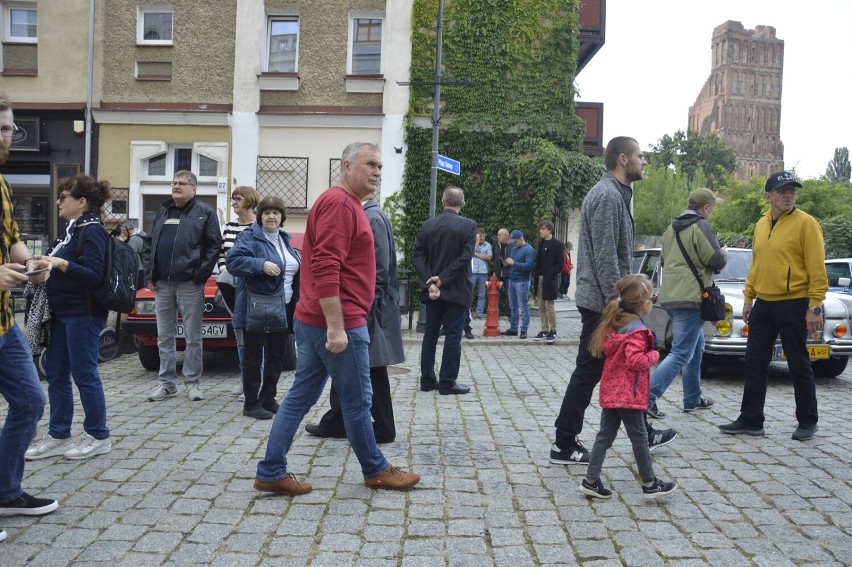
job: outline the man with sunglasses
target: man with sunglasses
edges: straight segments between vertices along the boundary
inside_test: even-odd
[[[789,171],[772,173],[765,185],[765,197],[771,207],[757,222],[752,240],[753,254],[744,289],[743,321],[750,326],[745,355],[745,380],[740,415],[734,422],[718,427],[725,434],[764,436],[764,412],[769,366],[775,352],[776,337],[780,336],[781,342],[793,380],[798,427],[791,436],[793,440],[805,441],[812,439],[817,430],[818,415],[814,375],[806,346],[808,336],[820,333],[823,327],[822,305],[828,289],[822,228],[814,218],[795,206],[797,193],[802,186]]]

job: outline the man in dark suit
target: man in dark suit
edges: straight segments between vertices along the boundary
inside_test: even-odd
[[[421,354],[421,391],[439,390],[442,395],[469,393],[470,388],[456,383],[460,363],[462,330],[472,302],[471,265],[477,226],[474,221],[461,217],[459,213],[464,204],[464,195],[460,187],[446,187],[442,197],[443,213],[423,223],[417,238],[413,258],[413,264],[420,283],[426,314],[426,322]],[[439,331],[443,323],[445,337],[439,381],[436,377],[434,367]]]
[[[508,244],[510,237],[509,231],[505,228],[499,228],[497,235],[497,241],[493,249],[493,267],[494,273],[499,281],[503,284],[499,291],[499,315],[508,317],[510,313],[508,302],[509,275],[511,270],[511,266],[504,264],[504,260],[511,255],[512,246]]]

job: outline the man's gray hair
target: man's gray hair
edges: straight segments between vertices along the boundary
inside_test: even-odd
[[[465,203],[464,198],[464,194],[461,188],[453,186],[448,186],[444,191],[442,198],[442,203],[444,206],[457,207],[463,207]]]
[[[197,179],[196,175],[192,172],[187,170],[181,170],[174,173],[173,179],[180,177],[186,178],[190,185],[197,188]]]
[[[342,162],[347,161],[352,162],[359,151],[365,147],[377,153],[380,153],[380,149],[376,144],[367,142],[354,142],[345,147],[342,153],[341,160]]]
[[[0,111],[4,111],[12,109],[11,104],[6,94],[0,91]]]

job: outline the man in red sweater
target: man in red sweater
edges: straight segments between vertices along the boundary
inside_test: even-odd
[[[300,298],[296,308],[294,327],[298,346],[297,365],[293,384],[274,419],[264,459],[258,463],[254,487],[260,491],[292,495],[307,494],[312,488],[310,484],[297,481],[294,475],[288,472],[286,455],[303,418],[319,398],[330,375],[341,402],[348,439],[360,463],[367,487],[404,490],[420,482],[420,476],[390,465],[376,444],[370,411],[372,399],[366,320],[374,299],[375,263],[373,234],[361,203],[377,190],[382,164],[377,146],[369,143],[352,143],[344,149],[341,162],[342,173],[338,183],[323,193],[312,206],[307,223],[302,252]]]

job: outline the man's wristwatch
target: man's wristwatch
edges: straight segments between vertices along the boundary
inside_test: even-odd
[[[822,314],[822,310],[820,306],[816,306],[816,307],[809,308],[809,311],[813,313],[813,314],[820,315]]]

